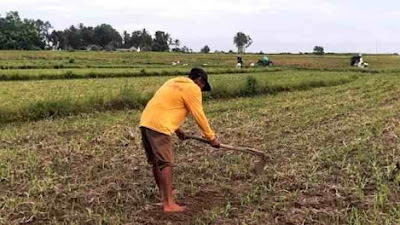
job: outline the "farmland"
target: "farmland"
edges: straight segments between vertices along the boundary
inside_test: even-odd
[[[380,56],[368,55],[364,58],[371,66],[366,69],[350,68],[348,55],[328,55],[320,57],[309,55],[272,55],[275,66],[271,68],[255,68],[235,69],[236,56],[228,54],[129,53],[101,52],[45,52],[5,51],[0,54],[0,224],[396,224],[400,223],[400,163],[399,130],[400,120],[400,57],[391,55]],[[178,189],[177,202],[188,206],[186,213],[165,215],[158,204],[158,193],[144,155],[137,127],[141,110],[152,95],[163,82],[176,75],[184,75],[193,66],[201,66],[208,71],[213,92],[204,95],[204,108],[211,125],[223,143],[256,148],[267,153],[269,157],[264,175],[253,175],[249,168],[256,159],[248,155],[217,150],[193,141],[180,141],[174,136],[174,187]],[[201,135],[195,124],[190,118],[183,127],[188,133]],[[249,54],[243,57],[245,63],[257,60],[261,55]],[[175,66],[170,64],[179,60],[182,64]],[[128,130],[133,131],[133,137],[126,135]]]

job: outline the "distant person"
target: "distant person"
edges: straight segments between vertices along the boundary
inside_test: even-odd
[[[243,60],[241,56],[238,56],[237,59],[237,63],[236,68],[242,68],[243,66]]]
[[[179,128],[185,120],[187,114],[190,112],[206,138],[210,141],[211,146],[219,148],[220,144],[218,138],[210,127],[203,110],[202,101],[202,91],[211,91],[207,76],[204,70],[198,68],[194,68],[190,71],[189,78],[181,77],[170,79],[161,86],[146,106],[142,114],[140,122],[140,128],[142,136],[142,141],[148,161],[153,167],[153,174],[161,196],[164,212],[182,212],[186,208],[176,204],[173,199],[172,178],[172,173],[173,157],[171,136],[174,132],[181,140],[185,140],[185,133]]]
[[[361,60],[362,56],[361,54],[356,54],[358,55],[354,55],[351,59],[350,65],[353,66],[354,66],[358,65]]]
[[[261,66],[267,66],[272,65],[272,61],[270,61],[270,60],[265,54],[258,62],[257,64]]]
[[[358,66],[360,68],[364,68],[369,66],[369,64],[364,61],[362,54],[357,54],[359,55],[355,55],[351,58],[350,65],[353,66]]]

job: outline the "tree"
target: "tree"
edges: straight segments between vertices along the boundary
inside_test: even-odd
[[[144,51],[150,51],[152,46],[152,41],[153,43],[152,36],[145,30],[147,29],[142,29],[144,30],[139,30],[132,32],[129,44],[131,48],[133,45],[135,48],[139,48]]]
[[[130,46],[131,38],[130,34],[126,31],[124,31],[123,34],[123,47],[125,48],[129,48],[133,46]]]
[[[7,12],[4,18],[0,17],[0,49],[13,49],[17,50],[22,49],[26,50],[43,49],[47,46],[49,35],[49,30],[51,27],[50,23],[46,21],[27,19],[22,20],[19,15],[17,11],[10,11],[12,12]]]
[[[66,37],[63,31],[56,31],[54,30],[50,35],[49,40],[51,47],[53,47],[55,49],[66,49],[67,47],[68,42]]]
[[[34,22],[36,28],[39,33],[40,39],[40,45],[44,47],[49,47],[50,43],[50,33],[49,33],[51,28],[52,28],[51,24],[47,21],[43,21],[39,19]],[[44,44],[45,46],[42,45]]]
[[[175,39],[174,42],[175,47],[178,48],[180,47],[180,40],[179,39]]]
[[[171,51],[176,52],[181,52],[181,49],[179,48],[180,46],[180,40],[178,39],[176,39],[172,41],[171,45],[175,47],[171,49],[173,50]]]
[[[142,31],[138,30],[137,31],[133,31],[130,38],[129,42],[129,46],[132,47],[132,46],[136,48],[137,48],[142,45],[143,39],[142,41],[143,37]]]
[[[56,49],[65,49],[63,50],[72,49],[87,49],[87,47],[96,44],[94,29],[92,26],[87,27],[81,23],[76,27],[73,25],[63,31],[53,31],[49,36],[49,40],[50,46]]]
[[[237,47],[238,49],[238,53],[244,53],[246,48],[250,46],[252,44],[252,40],[250,36],[245,34],[242,32],[238,32],[234,38],[234,43]]]
[[[141,43],[139,47],[144,51],[151,51],[151,49],[153,41],[151,34],[150,34],[145,30],[147,29],[143,29],[142,32],[142,36]]]
[[[205,45],[200,51],[203,53],[209,53],[210,51],[210,49],[208,45]]]
[[[190,50],[187,46],[183,46],[180,51],[184,53],[189,53],[190,51]]]
[[[79,49],[82,45],[82,40],[80,34],[80,30],[73,25],[72,26],[64,31],[64,35],[67,41],[66,40],[66,44],[63,49],[65,50],[70,49]]]
[[[171,42],[170,34],[166,33],[163,31],[156,31],[155,36],[153,40],[152,47],[152,51],[155,51],[160,52],[169,51],[169,45]]]
[[[324,53],[324,48],[321,46],[315,46],[313,50],[313,53],[317,55],[323,55]]]
[[[118,32],[118,31],[114,29],[111,25],[106,24],[102,24],[97,26],[94,28],[94,35],[95,43],[93,44],[96,44],[103,47],[103,48],[107,46],[108,48],[111,47],[116,48],[114,47],[120,46],[122,42],[122,38]]]
[[[82,25],[84,24],[79,24],[83,26],[79,26],[80,31],[79,33],[82,41],[81,45],[82,43],[81,49],[82,47],[86,49],[87,47],[95,43],[95,39],[94,28],[90,26],[91,27],[86,27]]]

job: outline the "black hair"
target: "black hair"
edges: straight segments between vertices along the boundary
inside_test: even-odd
[[[204,85],[202,88],[202,91],[211,91],[211,87],[209,83],[208,82],[208,78],[207,74],[203,69],[199,68],[193,68],[190,72],[188,77],[194,81],[200,78]]]
[[[199,68],[194,68],[190,71],[189,76],[189,78],[193,80],[197,79],[198,78],[202,78],[204,81],[206,76],[207,77],[206,73],[203,69]]]

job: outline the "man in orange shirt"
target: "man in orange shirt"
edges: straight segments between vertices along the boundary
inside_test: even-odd
[[[185,134],[180,128],[185,119],[187,114],[191,113],[196,122],[203,132],[205,137],[210,140],[211,146],[219,148],[220,144],[218,139],[210,127],[203,110],[202,101],[202,95],[201,91],[211,91],[207,76],[204,70],[198,68],[194,68],[190,71],[189,78],[181,77],[174,78],[169,80],[163,84],[146,106],[141,116],[140,125],[142,140],[146,155],[149,163],[153,165],[153,173],[163,201],[163,208],[165,212],[180,212],[184,211],[184,207],[178,205],[174,202],[172,192],[172,161],[173,163],[171,134],[176,133],[181,140],[185,140]]]

